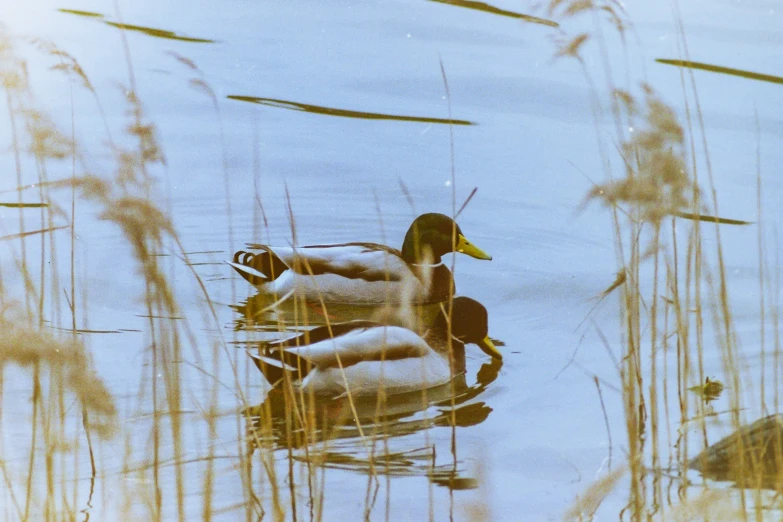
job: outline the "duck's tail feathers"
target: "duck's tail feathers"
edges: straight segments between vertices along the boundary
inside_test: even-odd
[[[292,382],[303,380],[313,367],[311,363],[294,353],[284,350],[280,347],[276,348],[267,347],[261,349],[261,353],[259,354],[248,351],[248,354],[265,377],[268,382],[274,387],[278,387],[284,382],[286,377]]]
[[[226,262],[231,266],[246,280],[253,285],[260,285],[275,280],[288,268],[271,250],[265,249],[264,251],[257,254],[240,250],[234,254],[232,262]]]
[[[263,284],[269,281],[265,276],[265,275],[251,267],[234,262],[228,261],[224,261],[229,265],[247,281],[254,286],[257,285]]]
[[[285,373],[281,363],[278,361],[271,360],[248,351],[247,353],[272,387],[277,387],[282,381]]]

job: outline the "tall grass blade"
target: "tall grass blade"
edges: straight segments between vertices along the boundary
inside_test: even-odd
[[[45,229],[41,229],[32,231],[28,231],[20,233],[3,236],[0,236],[0,241],[7,240],[16,239],[39,234],[43,234],[51,232],[58,230],[69,228],[68,224],[63,226],[55,227],[50,227]]]

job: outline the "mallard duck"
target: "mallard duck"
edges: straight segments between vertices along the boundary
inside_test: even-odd
[[[389,394],[425,389],[449,382],[453,376],[464,371],[464,343],[475,343],[491,357],[501,360],[502,355],[489,337],[487,312],[483,305],[468,297],[456,297],[453,302],[451,329],[449,329],[445,306],[431,327],[421,335],[404,327],[383,325],[368,321],[354,321],[319,327],[294,337],[265,344],[257,353],[248,352],[269,383],[279,388],[287,379],[301,389],[318,395],[339,396],[349,393],[356,395],[376,394],[381,387]],[[449,353],[449,330],[451,334],[451,352]]]
[[[439,213],[426,213],[415,219],[406,233],[401,250],[378,244],[357,242],[341,244],[294,247],[274,247],[266,245],[253,245],[260,253],[236,252],[230,265],[245,279],[263,292],[283,298],[296,293],[307,301],[371,305],[413,303],[417,304],[442,301],[453,295],[454,285],[451,273],[442,261],[442,256],[451,252],[463,253],[478,259],[491,260],[491,256],[467,240],[458,225],[449,217]]]

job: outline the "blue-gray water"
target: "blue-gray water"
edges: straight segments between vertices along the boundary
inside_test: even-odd
[[[6,2],[2,7],[2,21],[12,34],[46,38],[76,57],[95,86],[114,140],[128,142],[122,87],[129,85],[128,58],[146,116],[156,125],[167,166],[154,168],[156,199],[171,212],[183,243],[216,306],[220,328],[227,339],[246,339],[254,333],[234,333],[235,305],[256,292],[221,262],[250,240],[286,244],[291,238],[285,197],[288,190],[300,244],[365,240],[399,246],[412,217],[425,211],[452,212],[452,168],[458,206],[476,186],[479,190],[458,221],[467,236],[495,257],[490,263],[459,256],[456,274],[459,293],[479,299],[489,310],[491,336],[504,341],[505,360],[499,375],[471,402],[484,404],[480,423],[456,429],[459,477],[479,479],[479,489],[430,488],[429,466],[450,466],[451,428],[441,426],[405,431],[391,440],[392,451],[413,452],[435,446],[436,462],[425,459],[389,482],[391,520],[425,520],[432,495],[435,520],[467,519],[472,503],[487,504],[495,520],[557,520],[580,493],[607,470],[609,448],[603,414],[592,375],[600,375],[612,437],[614,466],[623,460],[626,439],[617,373],[590,321],[580,325],[597,295],[613,281],[617,267],[609,212],[594,203],[577,212],[588,190],[605,176],[596,136],[614,153],[612,115],[593,115],[591,91],[576,61],[553,58],[558,30],[550,25],[444,2],[409,0],[379,2],[149,1]],[[765,229],[771,250],[780,219],[783,118],[783,85],[698,70],[694,73],[721,216],[757,220],[757,172],[761,172]],[[77,288],[84,288],[90,329],[142,331],[86,335],[96,368],[118,397],[122,430],[139,430],[130,449],[140,463],[149,451],[147,419],[137,417],[152,406],[138,403],[137,391],[148,342],[142,284],[121,233],[85,206],[79,209]],[[692,61],[780,76],[783,57],[780,5],[763,2],[682,2],[678,8]],[[649,83],[686,121],[681,69],[654,59],[686,59],[672,4],[650,2],[626,6],[632,24],[625,50],[610,36],[605,53],[616,77]],[[41,106],[67,131],[73,122],[90,171],[101,174],[112,168],[104,123],[91,94],[77,88],[71,94],[67,78],[47,69],[55,61],[28,50],[30,78]],[[757,365],[759,315],[756,228],[727,227],[720,230],[737,329],[751,368]],[[221,387],[217,455],[231,457],[217,461],[215,508],[230,507],[243,500],[236,468],[238,403],[233,393]],[[360,465],[325,472],[324,520],[355,520],[362,516],[368,479]],[[169,257],[183,316],[192,321],[201,353],[208,361],[217,332],[188,268]],[[206,451],[200,409],[209,404],[201,374],[185,370],[186,458],[198,460]],[[109,475],[93,503],[96,519],[111,520],[119,508],[111,502],[117,488],[134,488],[135,475],[122,475],[122,445],[107,444],[99,460]],[[3,435],[7,440],[27,431],[9,420],[29,418],[29,379],[14,374],[5,380]],[[619,354],[616,300],[612,297],[591,316]],[[586,67],[605,106],[608,93],[600,50],[593,42],[585,48]],[[240,382],[251,403],[263,400],[262,379],[239,352]],[[2,124],[1,191],[16,188],[8,125]],[[189,520],[200,515],[201,461],[187,477]],[[622,483],[601,507],[601,520],[615,519],[627,500],[627,484]],[[361,460],[367,449],[357,438],[334,442],[330,450]],[[546,11],[525,3],[505,1],[492,5],[507,11],[547,18]],[[18,210],[0,208],[1,236],[18,231]],[[486,355],[470,346],[467,379],[471,385]],[[721,358],[717,347],[705,356],[705,374],[721,377]],[[384,520],[387,482],[383,479],[371,519]],[[172,473],[163,482],[166,513],[174,514]],[[567,19],[560,29],[572,36],[596,27]],[[69,161],[49,167],[51,179],[70,176]],[[171,32],[127,30],[127,57],[119,23]],[[208,95],[191,84],[197,78],[215,91],[219,113]],[[697,164],[707,177],[700,133],[696,132]],[[253,192],[256,184],[268,223],[264,228]],[[226,360],[220,367],[222,382],[235,383]],[[346,114],[300,110],[305,106],[354,111]],[[4,272],[12,266],[11,246],[1,251]],[[228,510],[214,518],[234,521],[242,511]],[[417,118],[353,118],[357,113]],[[437,407],[413,416],[413,420],[435,417]],[[299,517],[309,517],[305,498],[299,498]],[[201,72],[186,67],[174,54],[194,62]],[[279,452],[281,474],[287,471],[286,451]],[[13,279],[3,283],[20,294],[21,282]],[[473,125],[443,125],[450,116]],[[25,183],[35,182],[35,169],[27,168]],[[226,209],[226,178],[231,201],[230,219]],[[69,271],[63,249],[61,273]],[[195,361],[189,346],[182,358]],[[448,97],[440,65],[448,78]],[[414,209],[400,185],[408,188]]]

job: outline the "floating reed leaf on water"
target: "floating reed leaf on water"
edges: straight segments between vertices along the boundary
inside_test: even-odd
[[[476,125],[476,123],[465,120],[441,118],[387,114],[352,110],[321,106],[277,99],[250,96],[230,95],[226,97],[229,99],[285,109],[306,112],[323,115],[352,118],[374,120],[389,120],[438,124],[459,125]]]
[[[731,225],[750,225],[754,222],[732,219],[724,218],[702,214],[696,214],[688,212],[678,211],[673,211],[671,215],[685,219],[709,222]]]
[[[738,69],[685,60],[661,59],[654,60],[659,63],[718,73],[736,76],[749,79],[779,84],[783,84],[783,77],[759,73]]]
[[[470,9],[496,15],[517,19],[526,22],[544,25],[551,27],[559,27],[558,23],[554,21],[503,9],[497,7],[483,2],[472,0],[430,0],[430,1],[443,4]]]
[[[70,14],[100,21],[107,25],[124,30],[138,32],[152,37],[191,43],[216,43],[216,41],[211,39],[191,37],[179,34],[173,31],[137,25],[128,24],[110,21],[105,19],[105,15],[95,12],[71,9],[60,8],[58,11],[65,14]]]
[[[178,34],[172,31],[143,26],[119,23],[108,21],[104,21],[107,25],[125,30],[139,32],[149,36],[192,43],[217,43],[217,41],[212,39],[191,37]]]
[[[38,208],[49,207],[48,203],[29,203],[7,202],[0,202],[0,207],[13,208]]]
[[[81,10],[70,9],[62,8],[58,8],[57,11],[68,14],[73,14],[78,16],[98,18],[103,18],[104,15],[99,13]]]

